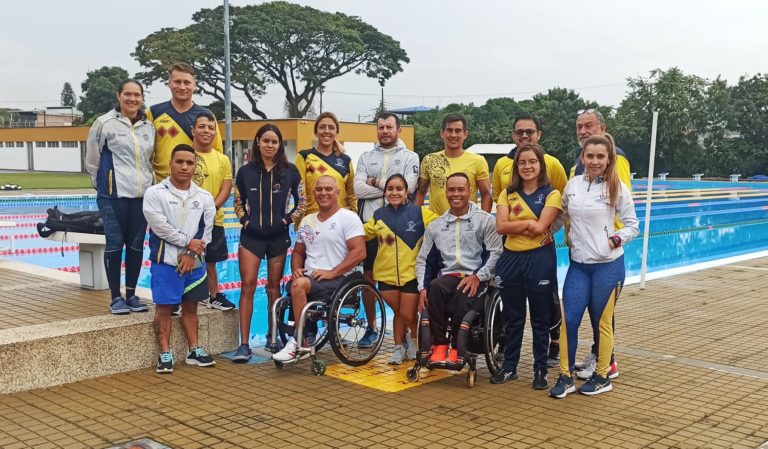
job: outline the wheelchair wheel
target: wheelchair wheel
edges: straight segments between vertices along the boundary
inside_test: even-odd
[[[315,331],[315,346],[316,350],[320,350],[328,341],[328,325],[326,315],[326,306],[322,306],[310,311],[307,318],[307,322],[305,332],[309,330]],[[280,303],[277,312],[278,337],[282,342],[284,346],[290,337],[295,336],[294,320],[291,308],[291,301],[290,297],[280,298]]]
[[[493,376],[500,371],[503,360],[503,350],[506,340],[505,332],[506,322],[503,312],[501,297],[498,291],[494,289],[486,303],[485,311],[484,330],[485,358],[488,369]]]
[[[382,344],[384,337],[386,325],[386,313],[383,299],[376,289],[365,281],[359,280],[352,280],[350,286],[342,290],[340,295],[334,297],[329,314],[329,335],[332,349],[338,358],[344,363],[351,366],[360,366],[365,364],[376,355]],[[370,348],[362,348],[358,344],[363,337],[367,327],[374,325],[379,329],[379,338]],[[376,323],[368,323],[363,301],[363,294],[371,294],[374,298],[374,306],[376,314]]]

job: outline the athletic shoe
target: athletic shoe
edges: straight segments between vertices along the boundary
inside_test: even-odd
[[[283,348],[283,345],[281,340],[279,336],[278,336],[277,340],[274,344],[271,339],[271,335],[267,335],[266,339],[265,348],[268,351],[275,353],[279,351]]]
[[[537,369],[534,373],[534,379],[531,387],[535,390],[542,390],[548,388],[547,372],[542,369]]]
[[[181,305],[179,304],[177,304],[172,311],[172,316],[179,317],[181,316]]]
[[[391,356],[388,362],[388,364],[394,365],[398,365],[402,364],[405,359],[406,355],[406,351],[403,345],[395,345]]]
[[[589,379],[586,383],[585,383],[579,388],[579,392],[586,395],[596,395],[601,393],[608,392],[612,390],[612,385],[610,379],[602,377],[595,372]]]
[[[191,350],[185,360],[186,364],[195,365],[203,367],[207,367],[215,365],[215,361],[202,347],[198,346]]]
[[[251,359],[252,355],[252,351],[248,344],[241,344],[236,351],[232,359],[233,363],[247,363]]]
[[[618,377],[619,377],[619,371],[617,362],[615,360],[610,364],[607,376],[610,379],[614,379]]]
[[[410,341],[406,350],[406,359],[409,360],[416,360],[418,351],[418,344],[416,339],[410,339]],[[408,341],[407,339],[406,342]]]
[[[493,384],[501,384],[505,383],[509,381],[518,379],[518,375],[516,371],[508,370],[502,368],[499,372],[491,377],[490,382]]]
[[[134,295],[128,298],[125,302],[132,313],[133,312],[145,312],[149,310],[149,306],[145,303],[141,301],[139,297]]]
[[[112,314],[121,315],[130,314],[131,310],[124,299],[122,297],[118,297],[113,299],[109,307]]]
[[[590,352],[581,362],[575,362],[574,365],[574,369],[578,370],[582,370],[583,369],[587,366],[591,364],[596,362],[596,355]]]
[[[207,306],[209,308],[225,311],[234,309],[235,305],[227,299],[223,293],[220,292],[215,296],[207,298],[204,302]]]
[[[573,378],[570,376],[564,374],[560,374],[557,382],[555,386],[550,389],[549,394],[551,397],[560,399],[565,398],[567,394],[572,393],[576,391]]]
[[[371,348],[377,341],[379,337],[378,331],[372,328],[367,327],[363,337],[358,341],[358,348]]]
[[[156,373],[173,373],[173,364],[174,366],[173,356],[171,352],[163,352],[158,356],[158,361],[156,367]]]
[[[555,342],[550,342],[549,349],[547,361],[547,368],[554,368],[559,366],[560,359],[559,350],[560,352],[560,347],[559,343]]]
[[[596,364],[597,360],[596,356],[593,355],[592,357],[587,357],[585,360],[587,363],[582,369],[576,372],[576,377],[582,380],[586,380],[590,379],[594,372],[596,368]]]
[[[429,364],[445,364],[446,359],[448,351],[448,345],[434,345],[432,351],[432,352],[429,358]]]
[[[457,349],[453,348],[451,348],[448,353],[448,355],[446,359],[445,360],[446,363],[451,364],[455,364],[459,363],[458,354],[458,353]]]
[[[290,362],[297,358],[298,350],[298,346],[294,337],[290,337],[288,341],[283,348],[272,356],[273,360],[280,362]],[[299,358],[300,360],[309,357],[309,353],[302,353]]]

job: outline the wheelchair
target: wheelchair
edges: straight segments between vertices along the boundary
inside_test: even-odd
[[[463,360],[454,364],[430,364],[429,359],[429,351],[432,344],[432,338],[429,329],[428,313],[424,311],[420,319],[419,330],[419,351],[414,366],[406,371],[406,377],[409,382],[419,381],[421,369],[442,369],[459,371],[468,365],[467,380],[469,388],[474,387],[477,376],[477,357],[483,353],[486,365],[492,376],[498,373],[501,369],[506,338],[505,333],[506,320],[503,313],[501,297],[497,289],[492,286],[488,286],[485,292],[481,294],[481,307],[475,310],[471,310],[464,316],[463,323],[470,323],[469,329],[460,331],[457,340],[459,356],[464,355]]]
[[[317,352],[329,342],[334,353],[340,361],[351,366],[362,366],[375,357],[383,342],[386,328],[386,315],[384,301],[377,289],[367,282],[359,271],[355,271],[344,280],[328,298],[310,298],[296,318],[291,306],[290,283],[286,288],[288,295],[277,299],[272,306],[271,315],[271,341],[276,342],[279,338],[284,345],[290,336],[295,336],[299,346],[296,357],[292,361],[284,362],[273,360],[277,368],[281,369],[286,364],[293,364],[308,357],[311,359],[311,374],[318,376],[324,375],[327,362],[317,357]],[[379,339],[370,347],[360,347],[358,343],[369,326],[363,303],[363,294],[373,295],[376,314],[376,326],[379,330]],[[303,347],[302,341],[308,341],[308,347]],[[277,347],[273,344],[272,352],[277,353]]]

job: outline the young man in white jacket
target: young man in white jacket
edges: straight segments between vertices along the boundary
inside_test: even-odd
[[[195,171],[196,161],[194,148],[182,143],[171,151],[170,176],[147,190],[144,198],[143,211],[150,228],[151,287],[155,309],[154,326],[161,352],[156,369],[157,373],[169,373],[173,371],[173,355],[170,348],[171,320],[172,310],[180,303],[183,310],[181,322],[185,331],[190,352],[186,358],[186,363],[201,366],[211,366],[216,363],[199,344],[197,307],[199,302],[208,297],[205,266],[203,262],[205,248],[210,241],[216,211],[212,195],[191,182]]]

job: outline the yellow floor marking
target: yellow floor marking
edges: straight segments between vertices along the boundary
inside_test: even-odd
[[[381,355],[376,357],[367,364],[359,367],[353,367],[340,363],[328,366],[325,375],[386,392],[397,392],[438,380],[460,373],[455,371],[439,370],[429,370],[422,368],[420,372],[420,380],[416,382],[409,382],[406,377],[406,371],[413,367],[413,361],[408,361],[400,365],[391,365],[387,364],[390,355]]]

